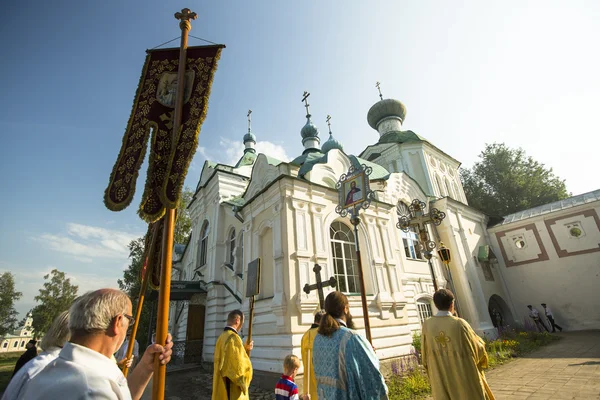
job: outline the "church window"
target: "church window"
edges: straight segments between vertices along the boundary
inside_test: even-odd
[[[438,187],[440,197],[441,196],[446,196],[447,194],[444,190],[442,183],[438,175],[436,173],[435,177],[436,183]]]
[[[18,341],[15,341],[13,347],[17,347],[18,345]]]
[[[198,252],[198,267],[202,267],[202,266],[206,265],[207,259],[207,247],[209,227],[209,223],[205,220],[202,227],[200,236]]]
[[[525,242],[523,237],[522,236],[518,236],[513,239],[515,247],[519,249],[526,247],[526,242]]]
[[[419,317],[421,324],[423,324],[425,320],[429,318],[433,315],[432,310],[431,304],[428,300],[424,299],[419,299],[417,302],[417,306]]]
[[[334,269],[334,274],[339,286],[340,291],[346,293],[359,293],[360,291],[354,234],[350,228],[341,222],[334,222],[330,227],[330,232]]]
[[[8,342],[4,342],[3,344],[3,348],[7,348],[8,346]]]
[[[582,227],[580,222],[572,222],[570,223],[565,224],[565,226],[568,231],[569,236],[576,239],[586,235]]]
[[[407,259],[423,260],[423,256],[421,251],[417,233],[413,227],[410,227],[408,232],[401,231],[401,234]]]
[[[243,273],[244,259],[243,261],[244,239],[244,235],[241,231],[239,235],[236,242],[237,244],[235,248],[235,254],[234,265],[236,273],[241,276]]]
[[[451,198],[456,199],[457,197],[454,192],[452,187],[449,181],[445,177],[444,182],[446,190],[446,191]]]
[[[25,345],[25,341],[21,341],[21,343],[20,347],[24,347]]]
[[[229,255],[228,260],[229,264],[233,266],[235,261],[235,255],[236,233],[235,229],[232,229],[230,234],[229,237],[229,245],[228,243]]]

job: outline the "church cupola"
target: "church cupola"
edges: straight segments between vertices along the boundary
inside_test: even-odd
[[[247,134],[245,134],[243,138],[243,142],[245,146],[244,153],[249,152],[255,153],[256,152],[255,148],[256,142],[256,136],[252,133],[251,128],[251,116],[252,110],[248,110],[247,119],[248,117],[248,130]]]
[[[393,132],[401,132],[403,123],[406,115],[406,107],[399,100],[391,99],[383,99],[380,88],[379,81],[376,85],[379,91],[380,101],[374,104],[369,110],[367,116],[368,123],[371,127],[379,132],[380,136]]]
[[[311,115],[309,111],[309,105],[307,99],[309,96],[311,94],[305,91],[302,100],[305,104],[307,121],[303,128],[301,129],[302,143],[305,149],[303,153],[318,151],[320,151],[320,141],[318,128],[314,125],[311,119]]]
[[[343,151],[343,145],[337,140],[333,137],[331,130],[331,122],[330,124],[331,116],[327,114],[327,118],[326,120],[328,125],[329,131],[329,139],[323,144],[321,149],[322,153],[326,153],[331,150],[333,149],[337,149],[341,151]]]

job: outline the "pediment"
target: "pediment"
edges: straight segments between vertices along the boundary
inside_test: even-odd
[[[243,196],[246,201],[250,200],[258,193],[266,187],[280,175],[279,167],[269,163],[267,157],[262,153],[258,155],[253,168],[249,184]]]
[[[333,188],[339,180],[341,175],[347,173],[352,163],[349,157],[341,151],[336,149],[332,149],[318,162],[314,164],[310,170],[304,175],[304,179],[308,180],[309,182]]]

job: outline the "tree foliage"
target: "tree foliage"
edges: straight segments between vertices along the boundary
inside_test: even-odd
[[[143,237],[133,240],[129,244],[129,255],[130,263],[127,269],[124,271],[123,278],[117,281],[119,288],[129,295],[135,307],[139,298],[141,287],[140,272],[144,264],[144,238]],[[192,228],[191,217],[187,207],[191,201],[194,193],[191,189],[186,187],[183,191],[180,204],[177,213],[177,219],[174,231],[174,242],[184,244],[188,242]],[[148,298],[151,292],[149,289],[145,294],[145,303],[142,309],[136,339],[141,347],[144,348],[148,345],[148,334],[151,328],[152,307],[156,306]]]
[[[69,277],[68,279],[65,273],[54,268],[50,273],[44,276],[45,281],[38,295],[34,298],[36,302],[40,303],[33,308],[32,313],[33,321],[32,325],[36,335],[38,337],[47,331],[54,319],[62,312],[68,310],[77,296],[78,286],[72,284]]]
[[[461,169],[461,177],[466,197],[470,205],[492,216],[505,216],[523,210],[563,199],[569,196],[566,189],[565,181],[554,175],[551,168],[547,168],[542,164],[527,156],[522,148],[512,149],[503,144],[488,144],[479,156],[480,161],[476,162],[471,169]]]
[[[177,210],[177,219],[175,228],[174,233],[174,242],[176,243],[183,244],[187,243],[188,238],[191,233],[192,227],[192,223],[190,213],[187,208],[191,201],[194,193],[189,187],[184,187],[181,198],[180,205]]]
[[[17,316],[18,314],[14,307],[14,302],[20,299],[23,296],[21,292],[16,291],[14,277],[11,272],[4,272],[0,277],[0,335],[4,335],[12,331],[16,328]]]

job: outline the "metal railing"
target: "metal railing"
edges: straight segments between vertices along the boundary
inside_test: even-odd
[[[203,339],[199,339],[197,340],[192,340],[174,341],[172,352],[171,360],[166,368],[180,366],[184,364],[200,364],[202,361],[203,343]]]

